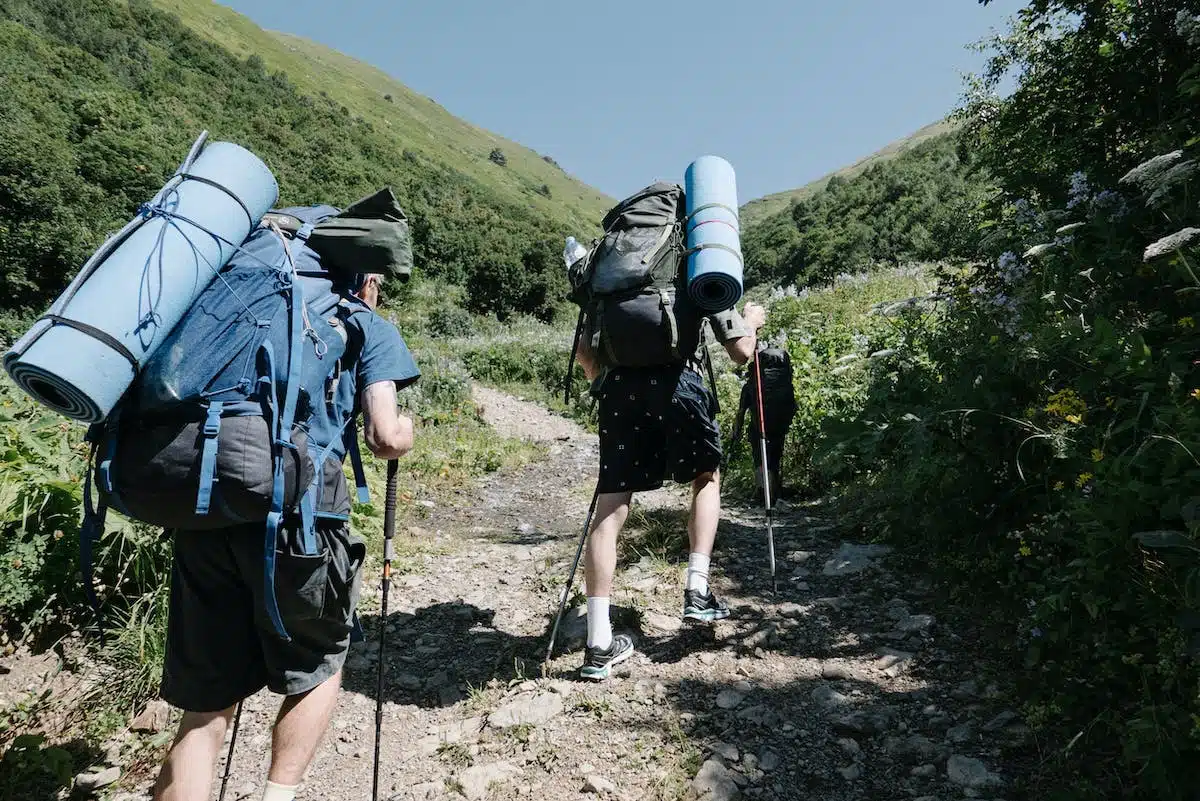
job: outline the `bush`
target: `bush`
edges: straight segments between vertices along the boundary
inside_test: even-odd
[[[430,312],[426,328],[427,333],[434,337],[448,338],[469,336],[473,330],[473,325],[470,313],[456,306],[438,306]]]

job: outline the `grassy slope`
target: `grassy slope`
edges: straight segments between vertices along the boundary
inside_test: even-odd
[[[469,176],[507,201],[531,205],[551,218],[568,219],[576,225],[598,226],[599,220],[614,201],[572,177],[531,150],[457,118],[430,99],[411,90],[378,69],[333,50],[295,36],[265,31],[247,18],[210,0],[153,0],[157,6],[177,15],[186,25],[242,57],[257,54],[270,70],[283,70],[302,91],[315,95],[323,91],[356,115],[396,134],[403,146]],[[500,148],[508,159],[506,168],[494,164],[487,158],[494,148]],[[544,184],[550,188],[550,199],[534,191]]]
[[[873,164],[890,159],[933,137],[953,130],[953,123],[939,121],[926,126],[913,133],[850,165],[825,175],[795,190],[774,194],[750,201],[742,206],[741,213],[743,224],[748,226],[758,223],[787,208],[793,200],[810,197],[823,189],[830,179],[835,176],[849,178],[861,173]]]

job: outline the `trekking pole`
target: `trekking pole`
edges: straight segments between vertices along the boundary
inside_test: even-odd
[[[224,801],[227,788],[231,773],[231,767],[243,706],[243,702],[239,701],[236,709],[233,728],[220,788],[218,801]]]
[[[552,631],[543,666],[542,675],[546,674],[553,650],[556,637],[577,568],[590,527],[597,503],[599,492],[598,482],[593,494],[583,529],[579,541],[569,576],[560,598],[558,611]]]
[[[772,503],[770,487],[770,471],[767,459],[767,440],[765,430],[765,424],[762,381],[759,359],[761,352],[761,346],[756,351],[754,362],[760,441],[760,454],[765,503],[769,554],[769,561],[772,580],[772,593],[777,594],[776,566],[773,534]]]
[[[384,562],[382,584],[382,607],[380,619],[377,676],[377,697],[375,723],[375,737],[372,800],[378,801],[384,685],[384,648],[386,631],[391,562],[394,555],[393,546],[396,513],[398,460],[393,459],[388,461],[386,484],[384,527]]]

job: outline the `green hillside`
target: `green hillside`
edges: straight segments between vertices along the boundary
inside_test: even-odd
[[[822,187],[798,198],[748,227],[743,242],[748,268],[747,283],[808,284],[825,282],[838,274],[870,270],[882,265],[972,257],[978,250],[980,211],[991,191],[987,178],[959,150],[954,132],[944,132],[897,148],[890,157],[861,162],[857,172],[846,170],[829,178]]]
[[[526,204],[554,218],[568,214],[578,224],[595,225],[614,201],[573,178],[541,154],[456,118],[431,99],[417,93],[376,68],[331,49],[296,36],[263,30],[247,18],[210,0],[152,0],[156,6],[177,15],[184,24],[242,58],[258,55],[268,70],[283,70],[300,91],[317,96],[323,92],[357,116],[379,125],[402,146],[465,174],[509,202]],[[502,151],[508,163],[502,168],[488,158],[496,147]],[[541,194],[543,186],[549,188],[549,198]]]
[[[825,187],[833,176],[849,178],[860,174],[871,166],[891,159],[911,149],[922,142],[953,130],[955,125],[943,120],[925,126],[912,134],[888,145],[880,150],[850,165],[825,175],[797,189],[765,196],[748,202],[740,210],[743,224],[748,227],[760,222],[773,215],[788,208],[793,200],[808,198]]]
[[[609,201],[530,151],[469,126],[377,72],[330,51],[263,32],[238,15],[206,2],[176,6],[203,36],[167,9],[145,0],[0,0],[0,203],[0,339],[23,329],[30,316],[41,312],[106,236],[121,226],[171,175],[200,131],[245,146],[262,158],[279,180],[281,205],[325,202],[343,206],[385,185],[393,187],[411,220],[418,274],[465,287],[469,310],[501,316],[522,312],[550,320],[566,290],[560,256],[564,236],[591,234]]]

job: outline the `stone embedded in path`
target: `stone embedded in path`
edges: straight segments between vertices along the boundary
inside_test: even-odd
[[[887,648],[878,648],[879,657],[875,663],[875,667],[883,672],[888,676],[894,678],[905,672],[914,658],[914,654],[908,652]]]
[[[859,765],[855,764],[839,769],[839,773],[848,781],[857,781],[861,776],[861,769]]]
[[[1019,717],[1016,713],[1010,710],[1002,712],[981,727],[982,731],[991,733],[999,731],[1007,726]]]
[[[117,767],[111,767],[95,773],[83,773],[76,776],[74,784],[77,791],[89,794],[113,784],[121,778],[121,770]]]
[[[691,786],[696,795],[697,801],[734,801],[741,797],[741,793],[726,767],[717,759],[708,759],[702,766],[692,781]]]
[[[850,680],[854,678],[850,665],[842,662],[826,661],[821,665],[821,673],[823,678],[831,680]]]
[[[947,732],[947,740],[953,744],[962,744],[967,742],[973,738],[975,731],[974,726],[970,723],[967,723],[951,727]]]
[[[786,602],[779,605],[778,610],[779,614],[786,618],[798,618],[804,616],[808,609],[806,606],[792,602]]]
[[[711,751],[720,756],[728,763],[735,763],[739,761],[740,757],[740,752],[737,746],[728,743],[718,742],[711,747]]]
[[[777,769],[781,763],[781,758],[776,752],[766,749],[759,753],[759,767],[766,772],[771,772]]]
[[[462,788],[463,793],[467,799],[483,799],[489,796],[493,784],[503,784],[522,773],[520,769],[504,761],[485,765],[475,766],[464,770],[458,775],[457,779]]]
[[[981,790],[1000,786],[1003,782],[999,777],[989,771],[981,760],[952,754],[947,763],[947,776],[950,782],[965,788],[975,790]]]
[[[171,708],[164,700],[152,700],[146,707],[143,712],[133,719],[130,725],[132,731],[142,733],[158,733],[166,729],[170,722]]]
[[[729,689],[725,689],[718,694],[715,703],[720,709],[727,710],[732,710],[739,706],[745,699],[745,695],[735,690]]]
[[[811,697],[818,704],[825,707],[833,707],[844,706],[850,702],[850,698],[834,689],[828,685],[822,684],[812,691]]]
[[[679,631],[682,626],[682,621],[679,617],[664,614],[657,612],[648,612],[645,617],[645,621],[653,628],[660,631],[668,633],[673,633]]]
[[[898,631],[907,634],[922,633],[927,631],[935,624],[935,618],[927,614],[920,614],[916,615],[910,615],[902,619],[898,622],[896,627]]]
[[[524,694],[498,709],[489,716],[489,725],[494,728],[503,729],[524,724],[541,725],[565,711],[561,695],[551,692],[544,692],[536,694]]]
[[[591,775],[586,778],[581,792],[588,793],[606,795],[618,793],[616,785],[604,778],[596,775]]]
[[[858,573],[871,567],[874,560],[891,553],[892,549],[888,546],[872,544],[864,545],[844,542],[832,558],[826,561],[823,572],[827,576],[838,577]]]

